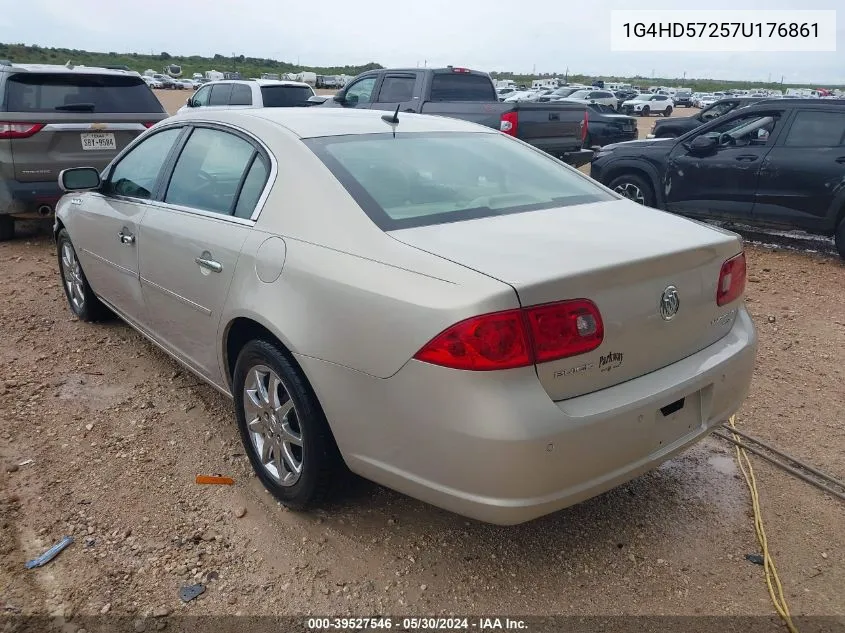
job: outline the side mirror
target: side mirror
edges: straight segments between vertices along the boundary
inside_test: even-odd
[[[690,153],[696,156],[704,156],[714,153],[717,146],[717,141],[712,137],[704,135],[700,135],[687,145],[687,148]]]
[[[345,91],[340,91],[333,96],[333,100],[338,103],[342,104],[346,102],[346,100]]]
[[[186,106],[190,108],[194,108],[197,105],[193,98],[194,97],[189,97],[186,101]]]
[[[61,189],[66,192],[94,190],[98,189],[101,184],[100,174],[97,169],[89,167],[78,167],[65,169],[61,171],[58,178],[58,182]]]

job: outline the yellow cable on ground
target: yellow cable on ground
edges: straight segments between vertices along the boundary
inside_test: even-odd
[[[754,513],[754,524],[757,537],[761,547],[768,590],[776,611],[783,620],[791,633],[799,633],[792,620],[783,592],[783,588],[773,560],[768,549],[767,539],[764,528],[756,481],[752,464],[745,450],[739,446],[735,446],[738,462],[749,489]],[[735,416],[731,416],[729,423],[730,427],[735,428]],[[737,434],[733,432],[733,436],[737,441],[741,440]]]

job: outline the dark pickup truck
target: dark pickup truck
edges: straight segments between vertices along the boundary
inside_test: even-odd
[[[363,108],[402,112],[438,115],[465,120],[496,129],[526,142],[576,167],[586,164],[593,158],[593,152],[582,147],[582,125],[585,114],[584,105],[553,103],[521,102],[505,103],[499,101],[493,82],[487,73],[454,67],[438,69],[383,69],[364,72],[353,79],[332,98],[327,98],[320,107]]]

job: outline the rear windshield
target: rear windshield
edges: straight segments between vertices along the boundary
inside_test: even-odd
[[[141,77],[132,76],[56,73],[20,73],[8,78],[4,106],[5,110],[11,112],[53,112],[57,111],[111,113],[164,113],[164,108]]]
[[[525,146],[502,134],[490,133],[461,133],[393,134],[389,133],[315,138],[304,141],[332,172],[372,220],[383,230],[390,230],[612,200],[617,199],[591,181],[548,156]]]
[[[497,96],[491,80],[487,76],[464,73],[453,73],[437,73],[433,76],[430,94],[430,101],[467,101],[471,102],[482,101],[498,101]]]
[[[305,106],[309,105],[308,99],[314,94],[308,86],[292,86],[278,85],[276,86],[263,86],[261,89],[263,101],[265,107],[286,107]]]

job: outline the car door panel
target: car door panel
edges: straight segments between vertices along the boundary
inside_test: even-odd
[[[755,222],[765,225],[824,232],[831,232],[834,228],[838,214],[845,204],[845,113],[806,110],[796,112],[782,143],[777,144],[763,162],[753,212]]]
[[[152,206],[144,217],[138,240],[140,257],[141,287],[150,317],[150,327],[162,344],[204,376],[221,385],[218,349],[208,343],[216,340],[220,317],[242,246],[250,229],[247,225],[234,222],[232,218],[180,211],[168,206]]]
[[[255,206],[256,195],[244,195],[248,185],[253,194],[263,188],[267,173],[256,145],[241,133],[205,124],[198,124],[184,142],[163,188],[161,202],[151,205],[142,222],[138,239],[141,288],[148,311],[150,328],[163,346],[199,373],[216,384],[222,384],[216,341],[218,324],[241,249],[251,227],[251,209],[239,209],[242,196]],[[255,164],[259,179],[248,178]]]
[[[775,125],[764,141],[757,140],[745,145],[719,145],[712,154],[704,156],[693,155],[688,147],[693,139],[702,135],[709,135],[742,126],[744,121],[751,122],[766,117],[765,113],[747,115],[739,115],[713,123],[700,133],[689,137],[676,145],[669,157],[663,183],[666,206],[671,211],[695,217],[711,218],[745,222],[751,221],[761,166],[774,145],[779,128]]]
[[[80,263],[92,288],[96,294],[127,316],[137,319],[142,319],[144,308],[139,279],[138,254],[133,238],[137,235],[139,223],[145,212],[145,206],[137,202],[112,198],[99,194],[89,194],[80,198],[80,212],[74,219],[73,229]]]
[[[140,287],[138,254],[136,245],[138,228],[146,210],[149,199],[154,197],[169,158],[177,146],[184,131],[180,126],[159,131],[143,138],[119,157],[109,169],[100,192],[85,194],[76,198],[81,212],[74,215],[72,236],[79,252],[80,262],[92,288],[97,294],[126,316],[140,322],[144,320],[145,308]]]

